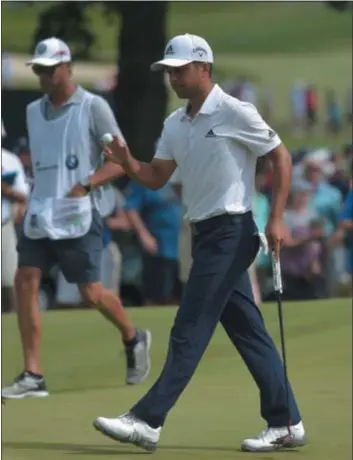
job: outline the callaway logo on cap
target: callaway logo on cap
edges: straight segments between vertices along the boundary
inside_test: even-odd
[[[155,71],[162,70],[167,66],[174,67],[179,67],[194,62],[200,62],[213,63],[213,53],[208,43],[202,38],[196,35],[184,34],[185,35],[180,35],[173,38],[169,41],[166,47],[163,60],[157,61],[151,65],[151,70]]]
[[[34,54],[31,60],[26,63],[26,65],[36,65],[34,64],[50,67],[61,63],[70,62],[71,60],[71,53],[69,48],[66,43],[56,37],[52,37],[44,40],[38,43],[35,49]]]

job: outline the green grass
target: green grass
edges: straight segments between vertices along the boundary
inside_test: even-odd
[[[124,382],[124,356],[119,354],[118,337],[107,323],[97,319],[96,313],[85,311],[43,313],[44,326],[42,356],[47,379],[52,395],[44,400],[9,401],[3,409],[2,424],[2,451],[4,460],[61,460],[72,458],[83,460],[111,458],[133,460],[140,451],[103,438],[91,428],[91,422],[97,415],[113,416],[125,411],[144,394],[159,373],[165,356],[168,335],[176,310],[159,308],[130,310],[136,323],[149,327],[153,334],[153,374],[148,382],[136,387],[125,387]],[[318,460],[348,459],[352,450],[352,332],[351,328],[352,316],[349,299],[285,305],[286,332],[290,375],[308,432],[310,444],[297,453],[291,454],[287,452],[256,456],[262,460],[283,460],[288,458]],[[227,340],[223,331],[219,328],[193,380],[171,413],[163,432],[160,447],[153,458],[164,460],[246,460],[250,455],[239,452],[239,444],[244,436],[254,434],[263,427],[258,412],[258,391],[238,355]],[[8,382],[21,367],[20,349],[14,316],[3,317],[3,381]],[[278,342],[278,326],[275,305],[264,305],[263,310],[269,330]]]
[[[198,34],[207,38],[217,53],[256,53],[309,52],[335,50],[342,47],[351,49],[352,22],[349,12],[339,13],[327,8],[320,2],[283,2],[279,3],[259,2],[170,2],[169,6],[167,31],[169,36],[187,32]],[[37,4],[29,8],[14,9],[7,7],[2,8],[2,48],[18,52],[29,52],[38,16],[44,10],[48,7],[48,2],[33,2]],[[116,39],[120,24],[119,16],[113,17],[112,22],[107,22],[102,14],[102,7],[98,4],[88,10],[88,15],[92,31],[97,35],[97,42],[94,49],[94,58],[99,59],[116,59]]]

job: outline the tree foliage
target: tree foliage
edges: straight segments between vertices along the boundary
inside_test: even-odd
[[[93,45],[96,39],[95,35],[92,31],[87,13],[88,9],[95,3],[88,1],[66,1],[49,3],[48,6],[40,15],[33,39],[33,48],[38,41],[51,36],[56,36],[68,43],[72,51],[73,55],[76,59],[90,59]],[[120,10],[120,2],[100,2],[104,9],[107,20],[114,18],[114,15],[119,14]]]
[[[351,2],[347,1],[328,1],[326,2],[329,7],[334,9],[338,11],[345,11],[351,6]]]
[[[127,141],[132,151],[138,159],[150,160],[154,153],[156,141],[160,134],[167,107],[167,91],[164,84],[163,73],[151,73],[150,68],[151,62],[158,60],[163,54],[166,41],[166,18],[168,2],[160,1],[156,2],[138,1],[120,1],[116,2],[100,2],[107,20],[114,20],[117,14],[121,15],[121,27],[117,32],[116,46],[117,52],[118,84],[113,93],[111,101],[114,107],[116,117]],[[92,47],[96,38],[91,29],[87,12],[93,2],[83,1],[68,1],[49,4],[40,16],[33,40],[35,45],[38,41],[51,36],[57,36],[64,40],[69,46],[75,59],[87,59],[91,57]]]

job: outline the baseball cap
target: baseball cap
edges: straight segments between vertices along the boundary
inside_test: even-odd
[[[195,35],[185,34],[176,36],[169,41],[166,46],[163,59],[152,64],[150,67],[152,71],[156,71],[163,70],[165,66],[177,67],[183,66],[192,62],[199,62],[212,63],[214,62],[212,49],[204,39]]]
[[[39,42],[36,46],[33,57],[30,61],[26,62],[26,65],[38,65],[50,67],[61,63],[70,62],[71,60],[71,53],[69,48],[66,43],[56,37],[52,37]]]

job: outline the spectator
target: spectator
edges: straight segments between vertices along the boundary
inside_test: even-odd
[[[340,222],[338,228],[331,236],[328,242],[331,249],[338,251],[342,251],[343,257],[340,261],[342,265],[337,281],[337,295],[344,294],[352,295],[353,251],[353,227],[352,223],[353,219],[353,201],[352,186],[353,179],[351,178],[349,186],[350,188],[345,200],[340,216]]]
[[[311,184],[303,180],[298,180],[293,183],[288,203],[288,208],[285,214],[284,219],[289,231],[281,254],[281,258],[284,287],[284,293],[287,299],[298,300],[311,299],[319,297],[317,288],[319,279],[322,274],[321,258],[322,254],[322,244],[321,240],[324,234],[323,227],[316,213],[308,207],[313,189]]]
[[[257,94],[257,90],[255,86],[250,80],[246,79],[243,82],[241,91],[241,95],[240,99],[245,102],[247,102],[257,106],[257,98],[258,100]]]
[[[343,149],[343,153],[346,159],[350,164],[351,169],[351,173],[352,173],[352,169],[353,151],[353,143],[349,142],[351,143],[348,143],[344,144]]]
[[[306,91],[306,103],[307,123],[307,127],[309,131],[313,129],[317,124],[318,105],[319,105],[318,97],[318,93],[316,87],[313,85],[309,85]]]
[[[307,86],[305,82],[301,81],[298,81],[294,83],[290,92],[290,100],[292,112],[292,123],[294,132],[300,132],[304,127],[306,120],[306,90]]]
[[[144,300],[145,305],[166,305],[175,301],[174,291],[178,277],[178,247],[181,219],[181,206],[180,199],[176,194],[171,183],[167,183],[162,189],[154,191],[132,182],[126,197],[126,212],[131,225],[139,238],[143,249],[143,268],[142,281]]]
[[[19,160],[16,155],[2,148],[2,173],[1,177],[2,211],[1,215],[2,219],[2,238],[1,253],[2,265],[1,278],[2,312],[15,311],[14,283],[14,279],[17,266],[17,249],[16,251],[17,240],[15,228],[16,221],[23,212],[23,208],[26,204],[29,188],[26,182],[23,168]],[[2,123],[2,139],[7,135]]]
[[[270,211],[270,205],[268,199],[263,193],[264,187],[265,189],[267,179],[266,174],[266,165],[268,164],[260,159],[257,163],[255,179],[255,183],[256,191],[254,195],[253,208],[254,219],[258,228],[259,232],[264,233]],[[256,304],[260,307],[261,301],[261,288],[263,275],[268,266],[269,258],[264,253],[260,251],[256,259],[251,266],[249,270],[250,278],[252,285],[253,292]]]
[[[333,134],[338,134],[342,127],[342,111],[335,93],[333,89],[331,89],[326,92],[326,107],[327,127],[329,131]]]
[[[262,114],[263,118],[267,120],[268,122],[272,122],[273,115],[274,111],[274,93],[273,88],[269,87],[266,87],[263,92],[262,103]]]
[[[321,152],[315,153],[310,155],[309,154],[305,161],[303,170],[304,174],[304,179],[312,185],[313,189],[309,205],[316,213],[325,225],[325,233],[327,237],[332,234],[338,224],[338,218],[341,206],[342,198],[340,191],[330,184],[325,176],[325,168],[327,161],[324,157],[320,157]]]
[[[343,198],[345,198],[349,191],[348,169],[349,167],[348,162],[343,153],[338,153],[332,156],[332,160],[334,169],[332,175],[330,175],[329,180],[330,185],[331,185],[340,191]]]
[[[306,180],[310,182],[314,189],[309,205],[316,213],[321,221],[324,223],[325,237],[330,238],[338,225],[340,211],[343,197],[338,189],[329,184],[324,172],[332,174],[332,163],[328,162],[327,152],[323,151],[318,151],[309,155],[304,166],[304,176]],[[326,297],[333,297],[337,280],[340,275],[344,254],[341,248],[334,248],[332,251],[328,244],[325,248],[325,274],[326,282],[323,287]]]
[[[351,277],[353,273],[353,180],[351,177],[350,184],[350,189],[345,200],[344,206],[340,216],[340,223],[339,227],[342,231],[346,239],[347,251],[347,261],[346,268]]]

